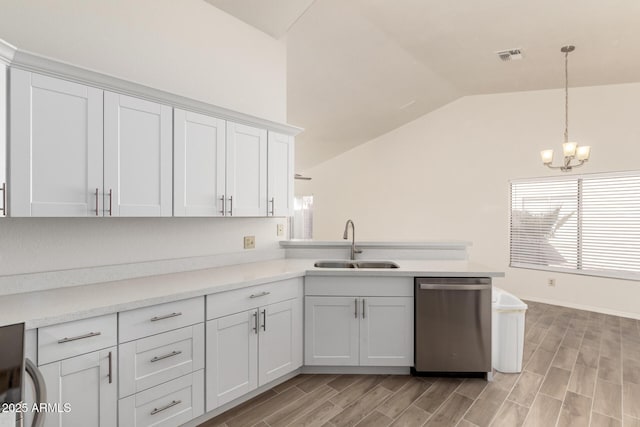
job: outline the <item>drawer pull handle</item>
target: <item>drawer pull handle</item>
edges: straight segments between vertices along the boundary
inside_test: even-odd
[[[175,312],[173,313],[161,316],[157,316],[150,319],[151,322],[153,322],[170,318],[171,318],[183,315],[182,314],[181,312]]]
[[[151,363],[155,362],[182,354],[182,351],[171,351],[173,352],[160,356],[153,357],[150,361]]]
[[[69,338],[67,337],[58,340],[58,343],[61,344],[73,341],[89,338],[101,335],[101,332],[91,332],[86,334]]]
[[[162,407],[158,408],[154,408],[150,413],[150,415],[154,415],[170,408],[174,406],[178,405],[183,402],[180,400],[173,400],[172,402]]]
[[[256,294],[251,294],[250,297],[251,299],[269,295],[271,293],[267,291],[263,291],[263,292]]]
[[[112,353],[111,350],[108,354],[108,381],[110,385],[112,382],[113,377],[112,366]]]
[[[254,311],[252,315],[253,316],[254,324],[253,331],[256,333],[254,334],[258,334],[258,315],[257,311]]]

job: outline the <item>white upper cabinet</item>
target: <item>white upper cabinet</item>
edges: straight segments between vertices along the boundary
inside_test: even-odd
[[[289,216],[293,215],[294,174],[293,168],[294,162],[294,137],[273,132],[268,132],[268,181],[267,194],[268,210],[267,215],[272,216]]]
[[[290,216],[293,210],[293,136],[180,109],[143,99],[14,68],[7,72],[6,64],[0,63],[0,212],[0,216],[31,217],[85,217],[236,216],[245,217]],[[9,95],[9,112],[2,101]],[[9,94],[5,84],[9,75]]]
[[[226,214],[233,216],[267,216],[267,134],[266,130],[230,122],[227,122],[226,185]]]
[[[11,216],[102,216],[103,134],[103,91],[93,88],[12,68],[10,83],[10,115],[11,119],[10,134],[10,187],[8,192]]]
[[[105,208],[105,215],[114,216],[172,216],[172,111],[171,107],[115,93],[105,92],[104,101],[104,146],[105,166],[104,170]]]
[[[224,120],[178,109],[174,109],[174,216],[223,216],[225,194],[225,170],[226,124]]]

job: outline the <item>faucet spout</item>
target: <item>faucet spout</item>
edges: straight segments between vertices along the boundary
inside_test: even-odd
[[[355,243],[355,227],[354,222],[350,219],[348,219],[345,225],[345,229],[343,235],[343,239],[347,240],[348,239],[348,235],[349,225],[351,225],[352,231],[352,242],[350,254],[350,258],[351,260],[355,260],[355,254],[359,254],[362,253],[362,250],[356,248]]]

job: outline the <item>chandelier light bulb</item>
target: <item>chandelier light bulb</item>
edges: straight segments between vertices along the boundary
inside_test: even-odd
[[[553,159],[553,155],[554,153],[553,149],[548,149],[541,151],[541,158],[544,164],[548,164],[552,163]]]
[[[571,157],[575,156],[577,147],[579,145],[575,142],[565,142],[563,145],[563,153],[565,157]]]

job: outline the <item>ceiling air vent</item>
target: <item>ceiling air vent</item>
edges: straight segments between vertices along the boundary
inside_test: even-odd
[[[501,51],[496,52],[496,53],[502,61],[521,60],[523,57],[521,49],[517,48],[518,49],[513,49]]]

